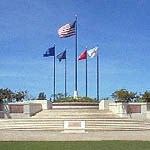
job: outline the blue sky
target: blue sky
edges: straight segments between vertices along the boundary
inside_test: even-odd
[[[61,52],[66,48],[67,52],[67,91],[69,95],[73,95],[74,89],[74,60],[75,42],[74,37],[64,39],[60,39],[57,34],[57,30],[64,24],[73,22],[77,13],[78,17],[78,55],[86,48],[91,49],[97,45],[99,46],[100,66],[100,98],[109,97],[115,91],[122,88],[132,91],[139,92],[143,92],[150,89],[150,84],[149,80],[150,74],[149,68],[150,46],[150,0],[127,0],[123,1],[117,0],[61,0],[0,0],[0,81],[0,88],[9,88],[13,90],[28,90],[33,97],[37,97],[39,92],[45,92],[48,98],[53,92],[53,57],[46,58],[42,57],[44,52],[55,43],[56,45],[56,52],[57,54]],[[96,97],[96,59],[88,59],[88,96],[92,97]],[[85,96],[85,60],[78,62],[78,88],[79,96]],[[56,93],[60,92],[64,92],[64,75],[63,71],[64,65],[64,60],[60,64],[57,60],[56,67]]]

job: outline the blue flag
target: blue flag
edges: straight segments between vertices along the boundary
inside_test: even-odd
[[[56,56],[59,60],[60,63],[62,59],[66,59],[66,50],[62,52]]]
[[[50,47],[52,48],[48,48],[48,49],[45,53],[44,55],[43,53],[43,57],[55,56],[55,47]]]

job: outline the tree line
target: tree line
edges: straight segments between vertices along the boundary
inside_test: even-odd
[[[0,88],[0,101],[5,101],[10,102],[17,101],[15,102],[23,101],[26,95],[27,95],[27,91],[15,91],[15,92],[8,88]]]
[[[116,91],[111,95],[113,99],[114,97],[115,101],[126,102],[150,102],[150,91],[146,91],[143,93],[137,94],[137,92],[129,91],[125,89],[120,89],[122,90],[118,90]]]
[[[121,89],[119,90],[118,90],[113,93],[112,93],[111,97],[116,101],[121,102],[150,102],[150,91],[146,91],[143,93],[138,94],[137,92],[129,91],[125,89]],[[29,93],[26,91],[15,91],[15,92],[8,88],[0,88],[0,102],[4,101],[9,102],[17,101],[16,102],[22,101],[26,99],[30,99],[31,101],[31,98],[29,98]],[[55,96],[57,100],[61,99],[65,100],[66,99],[67,100],[72,97],[68,96],[65,98],[65,95],[63,93],[59,93],[55,95]],[[42,100],[46,100],[47,98],[46,99],[46,94],[43,92],[41,92],[39,93],[37,98],[33,98],[35,99]],[[51,95],[51,99],[53,96],[54,95]],[[106,100],[110,98],[105,98]],[[84,99],[88,99],[86,98],[84,97]]]

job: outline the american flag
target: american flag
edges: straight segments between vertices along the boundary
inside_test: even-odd
[[[75,20],[72,24],[68,24],[64,25],[58,30],[58,34],[60,38],[66,38],[71,36],[76,35],[76,29],[75,24],[76,26],[76,22]]]

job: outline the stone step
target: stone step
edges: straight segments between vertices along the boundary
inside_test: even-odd
[[[100,111],[96,109],[93,110],[92,108],[92,111],[89,111],[89,109],[70,109],[64,110],[64,109],[62,110],[45,110],[41,112],[40,112],[31,118],[63,118],[61,119],[69,118],[67,119],[71,118],[75,118],[73,119],[78,118],[105,118],[111,116],[113,116],[114,119],[115,116],[117,116],[108,111]]]
[[[97,108],[57,108],[53,109],[53,108],[47,111],[51,111],[51,110],[54,111],[109,111],[107,110],[100,110]],[[44,110],[46,111],[48,110]]]
[[[140,125],[143,123],[135,122],[115,122],[117,121],[109,122],[104,122],[98,121],[100,122],[96,121],[98,122],[88,121],[87,120],[86,125],[115,125],[113,124],[118,125],[124,125],[122,126],[129,125],[138,125],[136,124]]]
[[[138,131],[145,130],[150,130],[150,128],[142,127],[110,127],[106,126],[108,127],[86,127],[85,130],[88,131],[136,131],[134,130]],[[40,130],[55,131],[62,131],[65,129],[62,127],[56,126],[50,127],[52,126],[31,126],[25,127],[25,126],[23,127],[11,126],[9,127],[4,127],[2,128],[0,127],[1,130],[7,129],[8,130]]]
[[[121,118],[118,116],[113,114],[109,111],[101,111],[97,109],[53,109],[51,110],[45,110],[40,112],[36,115],[30,118],[26,119],[0,119],[0,129],[3,130],[7,129],[8,130],[39,130],[56,131],[60,131],[58,132],[64,131],[64,121],[85,121],[85,130],[88,131],[129,131],[138,130],[150,130],[150,123],[145,124],[144,122],[138,121],[131,119],[125,118]]]
[[[9,121],[5,122],[7,121],[1,123],[0,126],[23,126],[27,125],[42,126],[48,125],[52,126],[59,125],[63,125],[64,121],[65,120],[44,120],[40,121],[36,120],[24,120],[20,121],[16,120],[18,121]],[[135,121],[123,120],[112,120],[108,121],[104,120],[85,120],[86,122],[86,126],[115,126],[113,125],[118,126],[137,126],[135,125],[140,126],[138,125],[142,126],[143,124],[146,125],[146,124],[139,122]],[[70,119],[69,121],[71,121]]]
[[[33,118],[44,117],[58,117],[56,118],[61,117],[78,117],[76,116],[81,117],[79,116],[86,117],[96,117],[94,118],[98,117],[107,116],[105,117],[110,116],[116,117],[115,116],[119,118],[120,117],[111,113],[100,113],[102,114],[96,113],[40,113],[34,116],[33,117]]]
[[[90,131],[92,132],[96,131],[94,132],[103,131],[136,131],[149,130],[146,128],[86,128],[86,129],[89,133]]]
[[[5,129],[14,130],[12,129],[19,130],[57,130],[55,129],[63,130],[63,125],[64,127],[63,121],[58,123],[55,124],[55,123],[50,124],[49,122],[40,123],[34,122],[22,122],[22,124],[20,124],[21,122],[13,124],[7,124],[3,125],[3,124],[0,125],[0,129]],[[95,122],[95,124],[91,124],[88,122],[86,122],[86,128],[84,129],[89,130],[96,130],[94,131],[103,130],[132,130],[130,129],[139,130],[150,130],[150,127],[145,125],[146,124],[138,124],[140,123],[135,124],[135,122],[133,122],[126,124],[119,124],[115,122],[110,124],[111,123],[105,123],[107,124],[101,123],[99,123]]]
[[[36,114],[56,114],[54,113],[62,114],[60,113],[67,114],[71,114],[69,113],[74,114],[79,114],[77,113],[81,114],[79,113],[88,114],[86,113],[91,114],[93,113],[98,114],[108,114],[106,113],[111,114],[112,114],[112,112],[108,112],[107,110],[107,112],[97,111],[89,111],[91,112],[85,111],[55,111],[51,110],[53,111],[42,111]]]
[[[93,122],[100,121],[106,122],[110,121],[110,122],[114,121],[127,122],[139,122],[135,120],[131,120],[127,118],[93,118],[95,119],[89,118],[82,118],[84,119],[78,118],[73,119],[75,118],[72,119],[72,118],[67,119],[69,118],[65,119],[61,118],[30,118],[28,119],[6,119],[0,120],[0,124],[3,123],[7,122],[5,123],[17,122],[15,123],[20,122],[32,122],[30,121],[36,122],[40,122],[51,121],[51,122],[55,121],[58,122],[56,121],[70,120],[70,121],[73,120],[73,121],[78,120],[76,121],[80,120],[93,121]]]
[[[49,112],[45,111],[42,111],[36,114],[114,114],[111,112],[58,112],[50,111],[52,112],[48,111]]]
[[[125,125],[121,124],[117,124],[113,123],[114,124],[95,124],[91,125],[87,124],[86,126],[89,127],[96,127],[94,128],[99,127],[113,127],[111,126],[120,127],[131,127],[131,126],[135,127],[139,126],[137,127],[142,127],[145,125],[137,124],[129,124]]]
[[[62,121],[60,122],[43,122],[45,123],[41,122],[43,123],[31,122],[18,122],[20,123],[13,122],[8,124],[4,123],[6,124],[1,124],[0,126],[4,126],[15,125],[42,125],[40,126],[45,125],[59,125],[65,123]]]
[[[74,115],[70,114],[38,114],[40,115],[36,115],[36,117],[41,116],[49,116],[54,117],[59,116],[57,117],[65,116],[63,117],[72,116],[86,116],[84,117],[89,116],[94,116],[92,117],[96,116],[94,117],[101,116],[115,116],[117,115],[109,114],[101,114],[103,115],[99,114],[92,114],[94,115],[90,114],[72,114]]]
[[[45,129],[50,131],[53,130],[64,130],[63,127],[57,126],[52,126],[54,127],[48,126],[41,127],[43,126],[40,127],[36,126],[38,127],[33,126],[23,127],[17,126],[19,127],[15,126],[10,126],[12,127],[0,127],[0,130],[7,130],[5,129],[10,130],[45,130]]]
[[[96,119],[98,120],[86,119],[88,120],[84,119],[81,119],[83,120],[79,119],[75,120],[71,119],[70,120],[66,119],[67,122],[68,121],[86,121],[86,123],[91,124],[115,124],[113,123],[118,124],[124,124],[122,125],[131,124],[143,124],[143,122],[134,121],[126,120],[104,120],[100,119],[102,120]],[[20,121],[22,120],[18,121],[19,120],[13,121],[15,120],[2,122],[1,123],[0,125],[9,124],[29,124],[27,123],[42,124],[48,123],[50,124],[63,123],[63,121],[66,121],[64,120],[63,119],[55,120],[57,119],[53,120],[48,119],[50,120],[45,120],[41,119],[43,120],[37,119],[39,120],[35,120],[31,119],[33,120],[24,120]],[[148,125],[150,124],[145,124]]]
[[[116,122],[121,123],[119,122],[125,123],[129,122],[131,123],[135,123],[140,122],[138,123],[142,123],[144,122],[133,120],[132,120],[125,118],[93,118],[95,119],[91,118],[82,118],[84,119],[78,118],[74,118],[76,119],[72,118],[67,119],[57,118],[32,118],[30,119],[6,119],[0,120],[0,124],[5,123],[9,123],[13,122],[17,123],[22,122],[20,123],[25,122],[54,122],[54,121],[56,122],[66,120],[75,120],[73,121],[77,120],[81,120],[90,121],[94,122],[94,123],[99,121],[100,122],[107,123],[107,122],[111,123],[112,122]],[[149,125],[150,125],[150,124],[146,123]]]
[[[57,112],[59,113],[63,112],[61,113],[67,112],[65,113],[70,112],[68,113],[73,112],[75,112],[73,113],[78,112],[83,112],[94,113],[92,112],[99,113],[105,113],[110,112],[112,111],[105,110],[91,109],[93,110],[85,109],[54,109],[50,110],[44,110],[38,113],[45,112],[50,112],[48,113],[55,112],[53,113]]]
[[[106,116],[101,116],[93,117],[95,116],[90,117],[89,115],[89,117],[81,116],[61,116],[51,117],[47,116],[41,117],[43,116],[39,117],[35,117],[35,119],[41,118],[50,119],[65,119],[63,120],[69,119],[67,120],[71,119],[75,119],[73,120],[78,119],[84,119],[82,120],[91,119],[114,119],[118,117]]]

